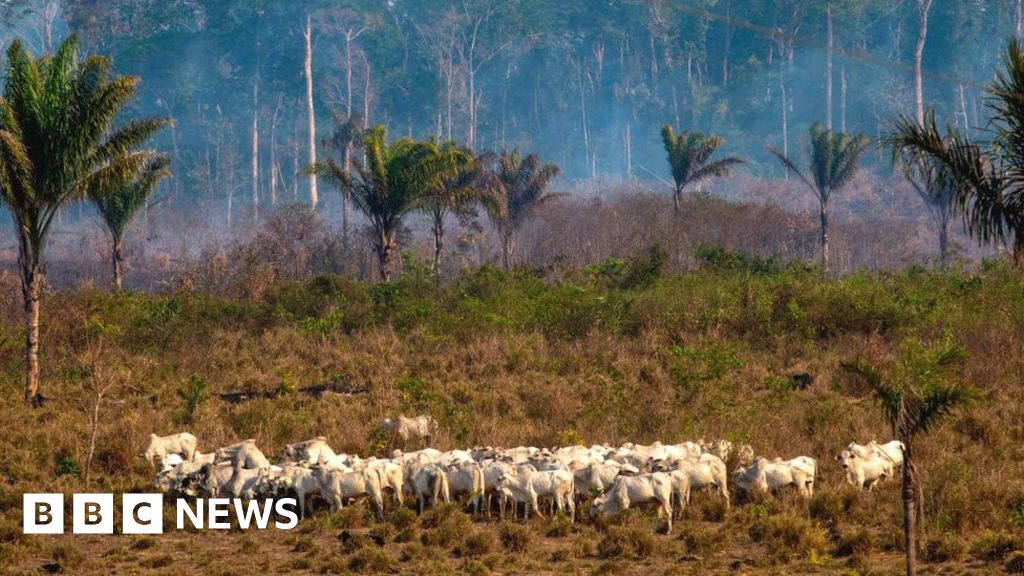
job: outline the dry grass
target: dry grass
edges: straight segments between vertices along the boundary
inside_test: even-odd
[[[917,448],[925,486],[924,552],[937,571],[967,574],[1019,569],[1024,521],[1021,388],[1024,302],[1019,275],[998,267],[980,273],[861,275],[821,282],[812,272],[702,271],[624,288],[600,274],[577,272],[552,283],[533,275],[475,271],[441,288],[413,270],[391,287],[374,287],[329,276],[300,284],[273,283],[256,296],[229,299],[201,293],[112,296],[87,287],[53,294],[44,299],[43,337],[44,408],[30,411],[20,405],[20,338],[16,307],[6,307],[0,329],[0,415],[11,424],[0,439],[0,557],[7,573],[36,573],[46,565],[68,571],[246,573],[262,572],[373,573],[397,568],[404,573],[731,573],[891,573],[902,550],[898,487],[891,481],[869,495],[847,489],[832,456],[845,442],[887,437],[882,418],[863,390],[835,369],[839,360],[859,355],[882,360],[901,338],[932,338],[948,330],[972,351],[962,377],[984,392],[984,400],[937,429]],[[818,457],[821,476],[811,503],[786,495],[736,504],[728,512],[711,496],[699,492],[672,535],[655,534],[653,513],[634,514],[618,522],[568,524],[550,519],[524,523],[474,522],[460,509],[439,508],[418,519],[409,511],[389,514],[388,528],[377,527],[364,507],[351,507],[334,516],[321,509],[294,532],[173,532],[151,539],[22,536],[19,525],[22,492],[82,491],[87,417],[80,409],[83,351],[103,342],[101,360],[131,370],[132,382],[101,409],[93,491],[149,491],[152,471],[137,455],[149,433],[189,429],[201,439],[200,451],[253,436],[267,453],[278,453],[285,443],[324,433],[336,449],[369,454],[383,449],[376,423],[397,411],[432,413],[441,423],[441,447],[697,439],[719,437],[751,443],[759,454]],[[331,381],[366,393],[309,397],[299,388]],[[795,372],[816,377],[810,390],[795,391],[781,384]],[[223,402],[217,394],[239,391],[269,395],[239,404]],[[204,391],[188,413],[190,386]]]

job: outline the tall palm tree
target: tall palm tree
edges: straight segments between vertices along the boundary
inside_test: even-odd
[[[424,144],[405,137],[387,144],[387,129],[382,126],[375,126],[364,135],[365,164],[353,158],[351,171],[347,171],[332,159],[316,163],[306,169],[306,174],[314,174],[340,189],[348,191],[353,202],[370,222],[374,236],[374,250],[378,258],[379,275],[382,282],[390,282],[393,253],[397,246],[397,236],[407,214],[416,208],[431,179],[426,172],[428,164],[424,160],[427,151]]]
[[[992,141],[983,143],[974,142],[959,130],[947,124],[944,136],[938,127],[933,110],[927,111],[923,124],[907,117],[897,118],[889,144],[902,153],[926,159],[940,169],[942,177],[952,186],[952,209],[961,216],[969,233],[982,242],[1004,242],[1013,234],[1013,257],[1017,266],[1024,266],[1024,50],[1019,40],[1012,40],[1003,55],[1002,66],[988,90],[986,105],[992,112]]]
[[[348,117],[339,112],[334,112],[332,116],[334,124],[334,128],[330,136],[321,141],[321,146],[330,151],[341,151],[342,167],[346,172],[351,171],[351,163],[353,147],[362,146],[365,131],[363,120],[358,113]],[[347,243],[349,231],[349,204],[350,200],[348,190],[342,187],[342,226],[343,238]]]
[[[906,345],[899,363],[886,370],[859,359],[840,363],[842,369],[860,379],[868,385],[890,424],[894,435],[903,443],[902,490],[906,563],[907,576],[916,575],[916,531],[917,511],[914,498],[917,493],[917,471],[913,458],[913,448],[915,439],[930,432],[940,419],[974,399],[973,390],[949,378],[949,369],[963,360],[967,354],[962,346],[947,340],[927,347],[914,342]]]
[[[141,172],[129,181],[119,185],[110,193],[92,194],[90,199],[97,209],[112,242],[112,260],[115,289],[119,292],[123,289],[123,270],[124,260],[122,246],[125,233],[138,212],[146,203],[162,179],[171,175],[167,167],[171,161],[165,156],[155,156],[143,166]]]
[[[430,141],[424,144],[426,148],[424,162],[429,164],[426,171],[432,176],[426,191],[421,200],[421,209],[431,216],[434,240],[433,269],[436,277],[440,279],[440,264],[443,247],[445,218],[450,214],[465,214],[468,210],[471,202],[480,197],[482,176],[477,168],[477,161],[469,149],[461,147],[451,140],[439,144]]]
[[[139,119],[114,127],[115,117],[135,96],[138,78],[113,76],[109,59],[93,55],[79,62],[77,40],[73,37],[65,41],[54,54],[35,58],[16,40],[8,49],[4,93],[0,101],[0,201],[12,213],[19,246],[19,258],[26,327],[26,361],[25,402],[39,404],[39,306],[43,275],[41,261],[54,217],[66,203],[111,190],[116,183],[126,181],[154,156],[154,152],[135,150],[167,123],[160,119]]]
[[[542,165],[538,155],[531,154],[523,158],[517,148],[511,151],[505,150],[499,155],[493,158],[485,169],[490,173],[492,182],[491,193],[484,196],[483,203],[488,215],[498,232],[502,243],[502,262],[504,269],[510,270],[515,251],[514,234],[530,213],[536,208],[561,196],[548,191],[549,184],[560,172],[559,166],[552,164]]]
[[[821,263],[823,273],[828,274],[830,270],[830,259],[828,227],[829,203],[833,194],[841,192],[855,177],[859,169],[860,158],[869,146],[869,141],[864,135],[850,135],[823,129],[818,122],[810,126],[810,136],[808,154],[810,163],[807,177],[785,153],[772,147],[768,148],[769,152],[776,156],[788,171],[794,172],[815,196],[819,202]]]
[[[740,159],[733,156],[711,162],[711,157],[725,142],[724,138],[716,136],[706,136],[699,132],[682,131],[677,136],[670,125],[662,125],[661,134],[672,176],[674,181],[673,202],[675,214],[679,213],[682,194],[688,186],[695,185],[712,178],[728,176],[730,167],[744,162]]]

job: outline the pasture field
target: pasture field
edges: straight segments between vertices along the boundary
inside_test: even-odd
[[[889,440],[889,428],[865,387],[839,369],[839,361],[860,357],[884,364],[908,342],[955,338],[971,352],[957,377],[976,388],[979,398],[915,445],[925,495],[921,550],[922,574],[1024,573],[1024,282],[1019,273],[997,262],[972,271],[860,274],[824,281],[814,272],[718,254],[701,271],[662,276],[656,261],[612,261],[551,280],[543,271],[506,273],[483,267],[438,287],[427,271],[409,267],[398,281],[376,286],[325,275],[307,282],[275,284],[242,298],[187,292],[110,294],[87,286],[45,295],[42,314],[44,407],[30,410],[21,403],[22,337],[18,301],[0,302],[0,560],[1,573],[216,574],[297,573],[506,574],[898,574],[902,568],[899,490],[895,481],[868,495],[846,486],[835,456],[848,441]],[[168,532],[160,536],[22,536],[21,499],[23,492],[151,491],[152,471],[139,455],[150,433],[193,432],[204,452],[251,436],[268,455],[279,454],[284,444],[323,434],[337,451],[380,455],[388,447],[378,423],[397,412],[433,415],[440,423],[437,448],[642,442],[722,438],[751,444],[759,455],[817,457],[820,471],[814,497],[807,503],[791,494],[745,499],[734,493],[730,510],[709,495],[698,493],[671,535],[656,534],[653,512],[635,511],[611,520],[582,520],[572,526],[564,518],[474,521],[455,504],[422,515],[389,509],[386,523],[376,524],[362,506],[332,515],[322,508],[292,531]],[[98,413],[94,456],[89,466],[90,421],[98,388],[105,391]],[[16,278],[0,275],[0,294],[17,294]],[[793,375],[813,375],[810,387],[799,387]],[[311,395],[306,388],[319,385],[328,391]]]

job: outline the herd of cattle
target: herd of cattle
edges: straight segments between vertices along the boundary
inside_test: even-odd
[[[411,452],[394,451],[391,458],[367,458],[335,452],[323,436],[286,446],[280,460],[273,465],[251,439],[204,454],[199,452],[197,438],[188,432],[165,436],[152,435],[144,457],[154,466],[161,464],[154,483],[160,492],[197,497],[261,498],[295,493],[303,518],[306,514],[308,496],[317,495],[335,511],[354,500],[369,499],[379,520],[383,518],[385,496],[401,507],[406,496],[414,497],[420,514],[428,505],[463,498],[476,516],[491,513],[495,504],[502,517],[510,507],[514,518],[521,504],[527,519],[532,511],[542,517],[539,502],[543,499],[574,520],[578,501],[591,500],[590,516],[616,514],[637,505],[653,503],[671,531],[673,515],[689,503],[692,490],[709,490],[729,504],[728,481],[744,492],[774,492],[790,486],[807,498],[813,493],[817,469],[817,460],[803,455],[788,460],[756,457],[750,445],[735,445],[726,440],[644,445],[627,443],[615,448],[603,445],[550,448],[521,447],[513,448],[475,447],[468,450],[439,451],[430,447]],[[893,477],[903,461],[903,445],[895,441],[884,444],[850,444],[837,456],[850,484],[869,491],[880,481]],[[400,442],[428,442],[437,425],[430,417],[400,418],[384,423]],[[725,462],[738,465],[729,479]]]

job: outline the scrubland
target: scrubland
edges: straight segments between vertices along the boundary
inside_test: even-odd
[[[450,282],[437,284],[428,270],[408,260],[401,279],[384,286],[329,275],[268,285],[255,296],[226,296],[192,290],[114,295],[88,285],[47,295],[43,311],[44,407],[27,409],[20,400],[21,341],[17,302],[5,300],[0,335],[0,399],[6,429],[0,440],[0,556],[6,571],[25,574],[43,571],[153,573],[192,571],[229,574],[269,572],[347,573],[709,573],[897,573],[901,547],[899,490],[893,481],[871,495],[846,487],[834,456],[850,440],[888,439],[890,432],[868,391],[838,369],[839,361],[857,356],[884,363],[907,341],[954,337],[971,351],[959,377],[979,390],[979,399],[924,439],[917,450],[925,494],[922,552],[929,573],[986,573],[1021,570],[1024,547],[1022,363],[1024,288],[1019,273],[996,261],[973,270],[864,273],[824,280],[814,270],[707,248],[697,252],[700,268],[681,274],[664,272],[662,252],[606,262],[551,278],[543,270],[506,273],[487,267],[468,270]],[[418,519],[408,511],[389,511],[387,524],[377,525],[358,507],[333,516],[323,509],[292,532],[170,532],[158,537],[23,536],[20,527],[22,492],[149,491],[152,472],[138,455],[149,432],[193,431],[203,450],[251,437],[270,455],[287,443],[323,433],[337,450],[376,455],[388,448],[377,423],[396,412],[433,414],[440,421],[439,446],[649,442],[721,437],[749,444],[765,457],[811,455],[821,463],[816,495],[807,504],[790,495],[735,501],[731,511],[700,493],[673,535],[656,534],[653,513],[633,512],[618,520],[569,524],[563,519],[473,522],[468,515],[443,507]],[[90,482],[85,486],[91,414],[97,389],[103,389]],[[334,390],[315,397],[302,389],[322,383]],[[811,387],[800,390],[792,376],[813,375]],[[13,277],[7,275],[2,293],[17,293]],[[242,401],[219,396],[237,391],[250,395]]]

